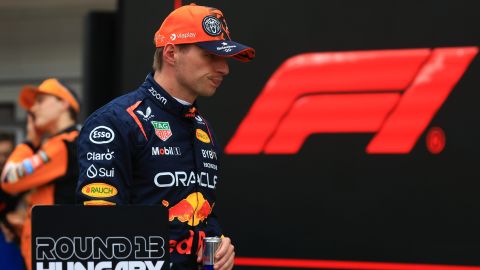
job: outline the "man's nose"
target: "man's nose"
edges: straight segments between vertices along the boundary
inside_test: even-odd
[[[228,75],[229,73],[229,68],[228,64],[227,59],[222,57],[218,57],[217,61],[216,62],[216,71],[224,76]]]

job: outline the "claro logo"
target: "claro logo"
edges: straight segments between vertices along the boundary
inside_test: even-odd
[[[455,48],[411,49],[301,54],[288,59],[275,71],[254,103],[226,147],[225,152],[229,154],[294,154],[298,152],[310,134],[324,133],[376,133],[366,148],[366,152],[372,154],[405,154],[410,152],[421,135],[463,74],[478,51],[478,47],[453,47]]]

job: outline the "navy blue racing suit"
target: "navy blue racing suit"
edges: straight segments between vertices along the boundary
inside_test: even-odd
[[[184,106],[173,98],[154,81],[152,74],[149,74],[144,82],[137,90],[117,98],[96,111],[86,120],[78,139],[78,156],[80,171],[78,184],[76,192],[78,201],[86,205],[139,204],[146,205],[161,204],[169,209],[169,225],[170,251],[174,269],[194,269],[196,264],[196,254],[205,236],[221,236],[222,232],[216,217],[212,211],[215,203],[215,187],[219,183],[217,156],[219,150],[211,130],[207,122],[198,112],[195,106]]]

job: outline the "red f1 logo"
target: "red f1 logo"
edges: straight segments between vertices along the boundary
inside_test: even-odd
[[[225,152],[229,154],[296,154],[310,134],[318,133],[376,133],[365,150],[371,154],[405,154],[410,152],[421,135],[463,74],[478,51],[478,47],[453,47],[455,48],[413,49],[301,54],[288,59],[277,69],[269,80],[226,147]]]

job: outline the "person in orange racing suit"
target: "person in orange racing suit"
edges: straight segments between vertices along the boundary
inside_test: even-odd
[[[0,228],[7,233],[5,234],[0,233],[0,265],[6,269],[15,270],[24,270],[24,263],[18,246],[19,240],[17,235],[15,235],[13,226],[7,219],[7,214],[14,211],[18,207],[18,203],[20,200],[20,196],[11,196],[5,193],[0,188]],[[7,160],[14,148],[15,144],[15,138],[13,134],[9,132],[3,133],[0,133],[0,175]],[[11,238],[7,235],[13,236]]]
[[[210,124],[198,111],[195,103],[197,96],[212,96],[229,71],[227,57],[246,62],[254,58],[254,49],[231,40],[229,30],[222,12],[218,9],[191,4],[178,8],[168,15],[155,35],[154,71],[148,75],[143,84],[135,91],[117,98],[95,112],[86,120],[78,140],[80,176],[77,189],[77,197],[84,205],[145,204],[163,205],[169,209],[169,240],[172,269],[195,269],[201,261],[201,245],[203,237],[222,236],[222,231],[214,209],[216,198],[216,186],[220,181],[217,154],[220,150]],[[229,237],[224,237],[215,256],[216,260],[214,267],[218,270],[230,270],[234,263],[234,248]]]
[[[44,81],[38,87],[32,86],[25,86],[20,93],[19,100],[20,105],[28,111],[27,130],[27,141],[16,146],[6,163],[1,176],[1,188],[4,192],[14,195],[21,193],[26,193],[27,209],[26,218],[21,231],[20,243],[22,255],[28,270],[32,269],[31,260],[31,207],[35,205],[70,204],[75,203],[75,188],[78,175],[78,166],[76,158],[76,146],[75,142],[79,132],[76,126],[76,117],[80,109],[79,101],[73,91],[57,79],[52,78]]]

